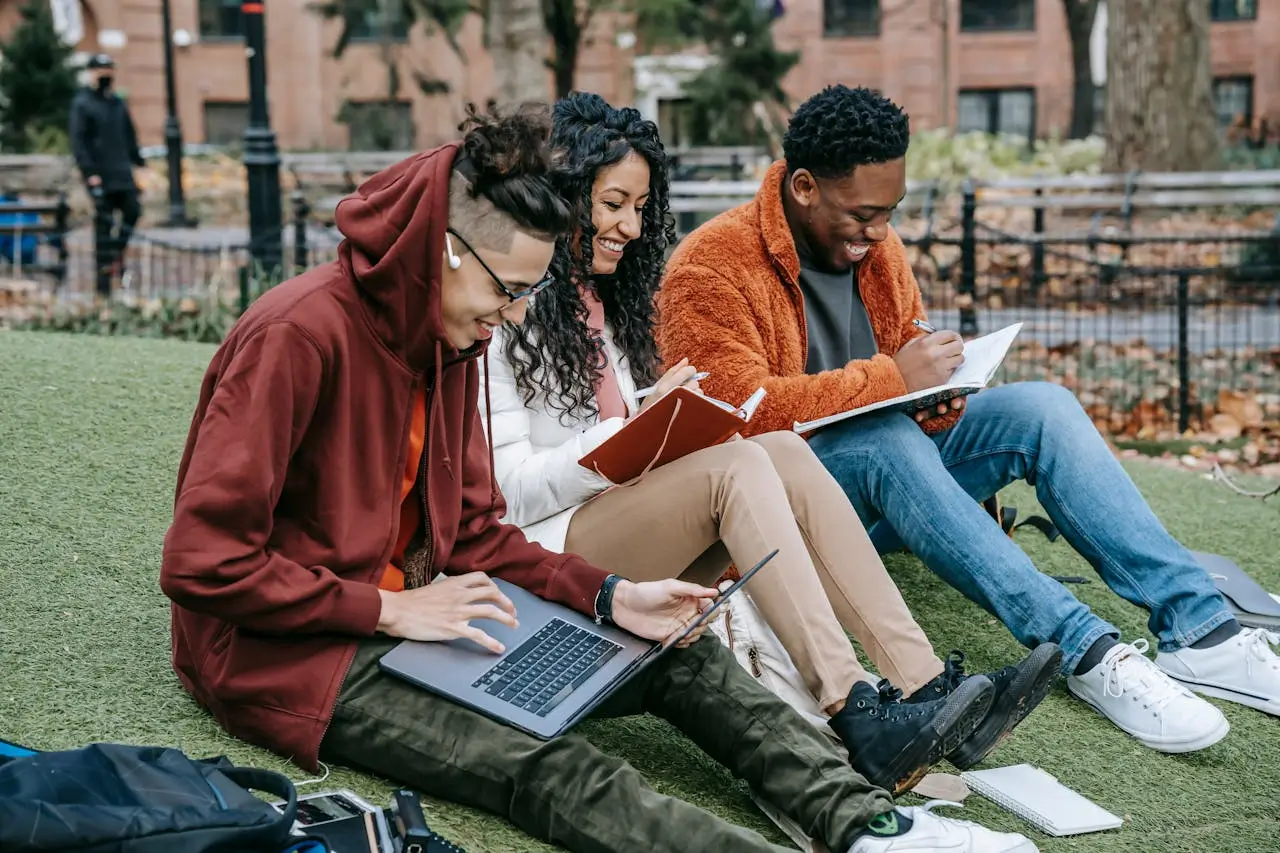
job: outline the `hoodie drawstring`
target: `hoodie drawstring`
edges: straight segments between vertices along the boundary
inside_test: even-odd
[[[486,445],[488,453],[491,493],[491,500],[490,511],[495,512],[498,495],[498,489],[496,483],[496,470],[493,443],[492,414],[490,383],[489,348],[486,347],[483,354],[484,370],[484,386],[486,410]]]
[[[443,381],[443,352],[441,343],[438,339],[435,343],[435,389],[432,395],[430,418],[431,423],[439,432],[443,449],[443,464],[451,479],[456,479],[453,469],[447,434],[447,425],[443,418],[443,410],[440,403]]]

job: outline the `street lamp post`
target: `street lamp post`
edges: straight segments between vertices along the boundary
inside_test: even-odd
[[[196,224],[195,220],[189,218],[186,212],[183,183],[183,150],[181,130],[176,107],[176,92],[170,0],[162,0],[162,12],[164,36],[164,64],[167,101],[167,114],[164,132],[168,165],[169,187],[169,217],[166,223],[167,227],[190,227]]]
[[[265,0],[244,0],[241,7],[248,64],[249,98],[249,122],[244,134],[244,149],[243,160],[247,172],[250,225],[250,254],[267,274],[273,274],[282,267],[282,215],[279,170],[280,160],[275,135],[270,126],[267,93],[264,12]]]

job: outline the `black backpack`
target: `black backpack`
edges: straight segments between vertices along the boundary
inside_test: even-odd
[[[26,853],[72,850],[97,853],[278,853],[300,839],[289,837],[297,811],[296,790],[287,776],[271,771],[233,766],[226,758],[197,762],[176,749],[103,743],[68,751],[13,756],[0,751],[0,851]],[[248,792],[252,789],[268,793],[286,802],[283,814]]]

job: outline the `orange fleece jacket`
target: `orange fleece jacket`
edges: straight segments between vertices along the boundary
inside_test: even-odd
[[[761,386],[768,393],[744,433],[750,435],[793,428],[794,423],[816,419],[907,393],[905,382],[892,357],[908,340],[920,334],[911,320],[925,317],[920,292],[900,238],[891,228],[887,239],[871,248],[857,270],[858,287],[871,321],[879,353],[869,359],[852,361],[843,368],[812,375],[805,374],[808,347],[798,254],[783,210],[782,195],[785,161],[772,164],[754,200],[715,217],[682,240],[670,259],[658,297],[660,320],[657,336],[663,363],[672,364],[686,357],[700,370],[711,373],[701,385],[710,396],[737,404]],[[954,425],[959,412],[928,421],[924,429],[932,434]]]

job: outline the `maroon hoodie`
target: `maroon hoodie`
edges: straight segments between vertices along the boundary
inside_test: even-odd
[[[442,325],[440,271],[451,167],[459,145],[453,144],[409,158],[371,178],[337,207],[337,223],[345,237],[337,261],[309,271],[263,294],[233,328],[207,370],[180,467],[173,524],[165,539],[160,582],[172,605],[173,666],[186,689],[232,734],[290,756],[309,771],[317,767],[319,748],[359,638],[373,636],[381,612],[377,584],[397,542],[402,481],[414,395],[425,388],[428,402],[427,436],[418,487],[423,493],[431,575],[482,571],[589,614],[606,573],[573,556],[554,554],[528,542],[518,528],[499,523],[506,509],[493,480],[491,452],[478,415],[479,376],[476,362],[487,342],[460,353],[448,341]]]

